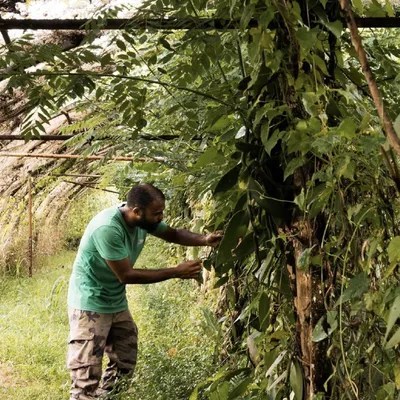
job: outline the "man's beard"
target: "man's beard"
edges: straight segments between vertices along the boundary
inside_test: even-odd
[[[145,217],[141,217],[141,219],[140,220],[136,222],[136,226],[140,227],[140,228],[145,230],[149,232],[153,232],[157,227],[159,223],[151,223],[146,220]]]

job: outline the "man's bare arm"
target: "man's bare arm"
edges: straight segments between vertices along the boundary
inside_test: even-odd
[[[175,267],[159,269],[133,269],[127,257],[126,259],[116,261],[106,260],[108,265],[117,277],[121,283],[128,284],[146,284],[155,283],[175,278],[186,279],[197,279],[202,266],[200,260],[185,261],[179,264]]]
[[[213,247],[219,244],[223,236],[222,232],[218,231],[205,235],[195,233],[185,229],[177,229],[168,227],[166,231],[159,233],[154,233],[154,235],[160,238],[169,242],[179,244],[185,246],[211,246]]]

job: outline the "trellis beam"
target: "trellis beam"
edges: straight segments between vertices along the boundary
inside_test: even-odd
[[[71,154],[57,154],[35,153],[0,153],[0,157],[13,157],[26,158],[24,157],[33,158],[60,159],[69,159],[90,160],[98,160],[121,161],[144,162],[163,162],[166,160],[159,158],[155,158],[153,159],[141,157],[135,158],[136,157],[118,156],[114,157],[96,156],[95,155],[87,156]]]
[[[47,135],[33,136],[29,137],[21,135],[0,135],[0,141],[30,141],[34,140],[49,141],[64,141],[72,138],[78,135]],[[121,138],[121,140],[128,141],[133,141],[139,139],[151,141],[167,141],[182,138],[178,135],[159,135],[143,134],[136,137]],[[110,140],[116,139],[116,137],[110,136],[106,136],[102,137],[96,137],[86,138],[87,141]],[[201,137],[194,137],[190,140],[201,140]]]
[[[146,29],[163,30],[223,30],[238,29],[241,21],[218,18],[162,18],[158,19],[152,18],[135,18],[131,19],[103,19],[99,20],[83,19],[0,19],[0,31],[11,30],[83,30],[90,29],[113,30]],[[394,17],[355,17],[358,28],[400,28],[400,16]],[[259,22],[255,19],[251,19],[248,24],[247,28],[256,27]],[[344,19],[343,23],[345,27]]]
[[[36,30],[81,30],[90,29],[113,30],[144,29],[164,29],[185,30],[189,29],[206,30],[216,30],[237,29],[239,26],[239,21],[224,19],[198,18],[140,18],[136,18],[130,19],[31,19],[4,19],[0,20],[0,30],[13,30],[11,29],[23,30],[27,29]],[[257,21],[251,19],[248,26],[257,26]]]

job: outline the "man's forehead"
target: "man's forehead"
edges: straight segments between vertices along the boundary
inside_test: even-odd
[[[158,200],[156,200],[152,201],[147,208],[152,211],[156,211],[159,210],[161,211],[165,209],[165,201],[156,199]]]

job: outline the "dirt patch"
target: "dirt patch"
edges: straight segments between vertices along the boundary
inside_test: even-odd
[[[0,388],[14,387],[19,385],[17,384],[18,379],[14,369],[11,364],[5,363],[1,363],[0,361]]]

